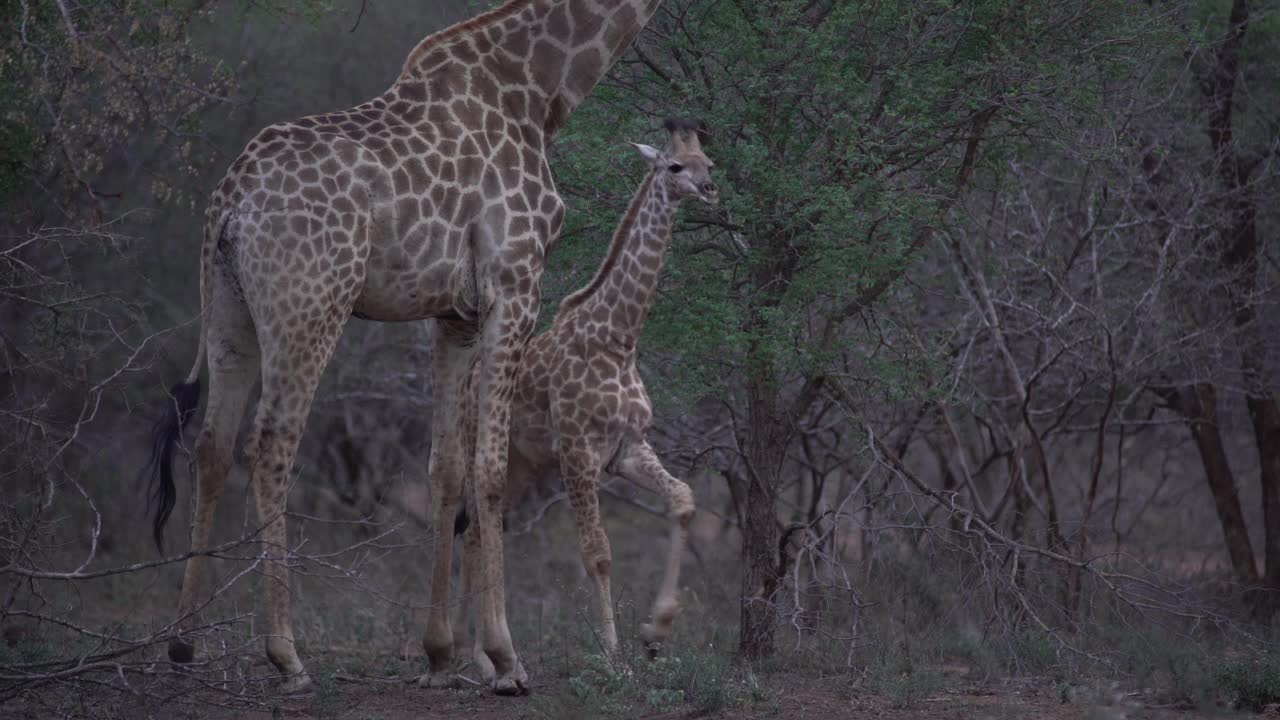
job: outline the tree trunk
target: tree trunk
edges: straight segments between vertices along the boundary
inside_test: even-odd
[[[1270,379],[1265,367],[1262,334],[1254,304],[1260,253],[1252,201],[1239,200],[1248,207],[1238,209],[1237,221],[1233,230],[1233,243],[1224,260],[1224,264],[1235,271],[1233,294],[1241,367],[1244,376],[1248,414],[1252,425],[1258,456],[1264,526],[1265,587],[1269,592],[1259,608],[1259,619],[1264,620],[1280,606],[1280,412],[1274,395],[1269,389]],[[1237,187],[1236,193],[1245,193],[1245,188]]]
[[[1280,475],[1280,413],[1265,365],[1263,339],[1256,306],[1261,251],[1256,222],[1256,203],[1249,193],[1245,171],[1230,172],[1232,198],[1229,204],[1230,222],[1222,262],[1225,269],[1231,273],[1233,315],[1246,394],[1246,402],[1258,453],[1264,524],[1265,585],[1272,597],[1264,604],[1273,609],[1280,605]]]
[[[1251,394],[1247,399],[1250,417],[1254,426],[1255,440],[1259,452],[1265,532],[1265,585],[1272,593],[1271,606],[1275,607],[1279,600],[1273,596],[1280,591],[1280,415],[1274,395],[1255,396]]]
[[[1224,231],[1221,264],[1230,274],[1232,311],[1246,391],[1246,400],[1258,450],[1264,519],[1265,584],[1272,597],[1267,604],[1274,608],[1280,601],[1280,528],[1280,412],[1265,369],[1264,353],[1256,306],[1261,251],[1256,220],[1257,203],[1249,185],[1252,167],[1243,161],[1234,138],[1234,91],[1240,72],[1240,53],[1250,22],[1249,0],[1233,0],[1226,34],[1214,54],[1214,63],[1200,83],[1209,105],[1209,116],[1206,131],[1214,150],[1215,167],[1227,196],[1224,206],[1227,227]]]
[[[1259,580],[1255,558],[1239,499],[1236,485],[1217,423],[1216,391],[1211,383],[1198,383],[1193,386],[1167,391],[1166,397],[1174,409],[1182,415],[1196,443],[1222,528],[1233,570],[1238,580],[1245,585],[1256,585]]]
[[[770,657],[774,652],[778,612],[779,590],[781,586],[780,567],[779,526],[775,511],[781,467],[786,445],[787,427],[779,412],[780,399],[775,370],[770,359],[753,351],[748,382],[748,410],[745,521],[743,528],[743,559],[744,563],[739,651],[744,658],[755,659]]]

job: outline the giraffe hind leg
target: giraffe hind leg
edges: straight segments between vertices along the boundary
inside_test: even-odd
[[[418,679],[419,686],[430,688],[456,687],[458,681],[454,664],[454,632],[450,617],[450,587],[454,534],[450,529],[463,525],[464,533],[471,532],[474,518],[462,511],[466,445],[464,431],[471,422],[471,407],[465,402],[471,369],[473,331],[460,324],[437,321],[432,356],[435,399],[432,415],[432,439],[428,469],[432,504],[431,519],[436,531],[432,550],[431,593],[423,644],[428,660],[428,672]],[[469,568],[464,561],[463,573],[479,571],[474,564]]]
[[[284,677],[282,690],[287,693],[305,692],[312,685],[296,650],[291,623],[291,597],[287,562],[291,559],[287,543],[286,504],[290,476],[299,442],[322,374],[333,354],[362,282],[363,265],[357,262],[355,268],[334,268],[329,274],[312,279],[285,304],[275,289],[263,289],[266,283],[254,284],[256,295],[248,298],[257,326],[262,355],[262,386],[247,456],[258,513],[263,605],[266,633],[264,640],[267,657]],[[325,235],[321,247],[328,251],[346,241],[340,235]],[[267,280],[279,287],[285,278],[279,272]],[[291,267],[285,273],[304,272]]]
[[[191,527],[190,550],[197,551],[208,548],[216,513],[216,508],[232,464],[236,436],[259,371],[259,350],[252,321],[241,300],[228,290],[216,277],[207,318],[209,374],[209,390],[205,418],[195,446],[196,466],[195,504]],[[195,615],[203,601],[209,558],[203,555],[195,555],[187,559],[178,608],[178,628],[180,633],[192,629]],[[169,658],[176,662],[192,662],[195,654],[191,638],[180,635],[169,642]]]
[[[305,691],[311,684],[297,653],[291,623],[286,511],[290,475],[299,443],[320,378],[337,344],[350,302],[346,306],[326,314],[327,322],[318,322],[295,334],[277,334],[272,348],[264,347],[263,378],[251,443],[251,480],[257,505],[264,566],[263,593],[267,632],[265,646],[268,659],[285,677],[284,690],[289,693]]]

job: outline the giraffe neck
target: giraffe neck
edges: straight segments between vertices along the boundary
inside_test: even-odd
[[[464,85],[476,80],[455,63],[481,69],[502,87],[504,110],[525,114],[542,126],[547,142],[555,136],[568,117],[633,42],[661,4],[661,0],[510,0],[499,7],[424,39],[409,56],[398,84],[441,82],[442,75],[451,74]]]
[[[597,318],[608,317],[610,341],[631,349],[635,347],[656,293],[679,202],[666,183],[658,179],[655,172],[650,172],[636,193],[611,243],[609,252],[590,285],[564,300],[560,308],[579,306],[583,310],[579,317]]]

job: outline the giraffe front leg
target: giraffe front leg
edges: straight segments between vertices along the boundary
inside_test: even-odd
[[[652,622],[641,626],[641,637],[652,660],[671,633],[673,624],[680,611],[677,592],[681,564],[688,537],[688,530],[696,509],[692,492],[688,485],[668,473],[649,444],[644,439],[629,443],[623,450],[615,467],[618,474],[630,481],[663,495],[666,500],[671,523],[669,544],[664,573],[652,611]]]
[[[601,520],[598,495],[599,479],[603,465],[601,457],[604,444],[601,438],[571,437],[561,431],[561,467],[564,484],[569,495],[579,539],[582,562],[595,588],[597,616],[601,632],[600,638],[604,651],[611,657],[617,654],[618,640],[610,590],[611,548]]]
[[[493,692],[502,696],[528,693],[528,677],[515,652],[506,617],[502,522],[506,494],[511,404],[514,393],[515,374],[520,362],[524,344],[535,322],[538,303],[536,276],[530,291],[523,295],[515,294],[516,288],[507,288],[507,293],[498,292],[483,323],[476,393],[476,453],[471,491],[479,549],[478,571],[481,646],[494,668]]]
[[[465,611],[463,621],[472,633],[470,664],[483,682],[491,685],[496,677],[496,670],[483,649],[482,636],[478,628],[479,614],[476,610],[483,586],[479,577],[480,559],[480,545],[478,525],[468,522],[463,537],[462,607]],[[507,480],[504,510],[520,506],[522,499],[534,482],[535,470],[509,445]],[[470,500],[467,511],[468,517],[475,517],[477,513],[474,504],[474,494],[468,493],[466,497]]]
[[[478,627],[479,613],[475,611],[475,605],[479,600],[482,585],[479,581],[480,549],[478,526],[470,522],[463,534],[463,574],[462,604],[465,610],[464,617],[471,634],[471,663],[483,682],[491,685],[496,677],[496,669],[484,651],[481,634]],[[468,508],[469,515],[475,516],[475,508]]]

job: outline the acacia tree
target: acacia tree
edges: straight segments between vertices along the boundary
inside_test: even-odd
[[[562,136],[566,155],[557,174],[577,205],[570,217],[582,227],[607,227],[624,195],[618,183],[600,183],[618,141],[644,136],[663,114],[697,115],[711,126],[711,152],[727,192],[719,212],[690,214],[683,226],[694,238],[676,246],[662,300],[650,321],[649,346],[676,352],[681,372],[673,380],[688,392],[711,391],[725,399],[725,410],[735,421],[736,441],[727,473],[744,537],[740,653],[749,658],[773,653],[782,564],[777,506],[787,456],[810,412],[831,383],[848,383],[842,357],[862,354],[873,376],[899,387],[917,386],[910,375],[930,360],[928,352],[885,361],[874,351],[876,334],[851,322],[884,298],[986,164],[1052,136],[1053,127],[1086,110],[1106,79],[1136,61],[1140,19],[1120,2],[838,2],[686,0],[667,3],[636,48],[580,111]],[[579,266],[580,235],[570,228],[558,263]],[[560,283],[581,282],[581,273],[570,272]]]

